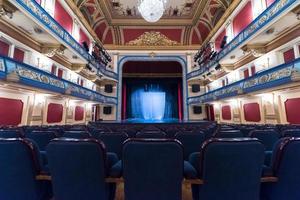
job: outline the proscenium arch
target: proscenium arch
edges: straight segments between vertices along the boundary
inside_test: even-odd
[[[187,101],[188,93],[186,76],[187,72],[187,64],[186,59],[180,56],[169,56],[165,55],[167,56],[157,56],[153,57],[145,56],[123,56],[119,59],[118,64],[118,81],[119,79],[117,92],[118,96],[118,104],[116,116],[118,121],[121,121],[122,107],[122,85],[123,71],[123,67],[126,62],[133,61],[175,61],[177,62],[181,65],[182,69],[182,79],[183,109],[183,120],[187,121],[188,119],[188,108]]]

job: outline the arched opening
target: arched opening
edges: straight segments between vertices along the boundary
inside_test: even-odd
[[[138,60],[134,61],[128,61],[124,63],[121,71],[122,75],[122,103],[121,114],[122,120],[138,122],[170,122],[183,120],[183,68],[180,62],[168,60],[170,61],[145,61]]]

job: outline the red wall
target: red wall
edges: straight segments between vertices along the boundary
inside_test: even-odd
[[[231,120],[232,119],[231,114],[231,107],[228,105],[224,106],[222,106],[222,119],[227,120]]]
[[[244,28],[252,22],[253,18],[252,5],[250,0],[244,7],[235,17],[233,21],[233,28],[234,34],[235,36],[239,34]]]
[[[287,63],[294,60],[295,58],[294,49],[292,49],[294,48],[290,49],[284,52],[283,54],[284,58],[284,62]]]
[[[293,99],[289,99],[285,101],[285,107],[287,119],[288,122],[292,124],[300,124],[300,98],[295,98]]]
[[[247,103],[249,104],[244,104],[243,108],[244,110],[244,112],[245,120],[249,122],[260,122],[261,120],[259,104],[257,103]]]
[[[252,76],[255,75],[256,71],[256,67],[254,65],[252,66],[251,67],[251,72]]]
[[[57,76],[58,78],[62,78],[63,76],[63,70],[62,69],[58,69],[58,73]]]
[[[20,62],[23,62],[24,60],[24,55],[25,55],[24,51],[21,50],[17,48],[15,48],[14,51],[14,59]]]
[[[250,70],[246,69],[242,72],[244,73],[244,78],[248,78],[249,76],[249,71]]]
[[[4,56],[8,56],[9,50],[9,45],[6,43],[0,40],[0,55]]]
[[[59,104],[51,103],[48,105],[47,119],[47,123],[58,123],[62,121],[63,113],[63,105]]]
[[[267,7],[268,6],[269,6],[274,2],[276,1],[274,0],[266,0]]]
[[[18,125],[20,124],[22,120],[23,102],[20,100],[11,99],[5,98],[0,98],[0,125]]]
[[[215,46],[217,51],[221,50],[221,44],[223,39],[226,34],[226,30],[224,29],[216,38],[215,42]]]
[[[56,0],[55,5],[55,12],[54,17],[57,22],[67,31],[70,33],[72,33],[73,21],[71,17],[66,11],[63,7],[59,2],[60,1]]]
[[[84,108],[80,106],[76,106],[75,109],[75,121],[82,121],[84,118]]]
[[[85,33],[85,32],[80,29],[79,35],[80,34],[79,42],[81,45],[84,41],[87,42],[88,45],[90,45],[90,41],[88,37]]]

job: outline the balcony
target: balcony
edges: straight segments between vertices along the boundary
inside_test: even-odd
[[[22,63],[16,61],[10,58],[0,56],[0,79],[6,80],[14,83],[23,84],[31,87],[38,88],[62,94],[73,96],[79,98],[85,99],[91,101],[95,101],[101,103],[109,104],[113,104],[113,105],[117,104],[117,98],[113,97],[109,97],[71,82],[63,79],[60,79],[53,75],[29,65]]]
[[[188,104],[198,104],[205,103],[227,98],[254,92],[267,89],[274,88],[282,85],[296,82],[300,80],[300,58],[299,58],[290,63],[284,64],[278,66],[256,74],[249,78],[242,80],[236,82],[226,86],[209,92],[205,94],[200,96],[192,97],[188,98]]]
[[[260,33],[264,28],[268,26],[276,19],[281,15],[285,13],[298,4],[299,0],[280,0],[276,1],[262,13],[250,24],[241,32],[228,44],[217,54],[214,60],[212,60],[201,68],[191,72],[186,75],[188,80],[202,75],[207,72],[220,61],[236,49],[244,44],[254,38],[256,34]]]
[[[106,67],[102,64],[98,62],[96,62],[95,58],[91,55],[72,37],[61,25],[57,23],[55,19],[51,16],[34,0],[15,0],[14,5],[22,9],[22,11],[26,13],[25,14],[30,16],[36,20],[43,26],[48,30],[57,38],[68,47],[72,50],[76,52],[78,54],[84,59],[86,63],[90,63],[98,70],[97,74],[102,76],[106,76],[115,80],[119,79],[118,78],[118,75],[114,72],[106,69]]]

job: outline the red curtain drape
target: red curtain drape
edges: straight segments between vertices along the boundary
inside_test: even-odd
[[[179,82],[178,85],[178,119],[181,120],[183,119],[182,110],[182,93],[181,82]]]
[[[126,103],[127,105],[126,99],[127,98],[126,94],[127,96],[126,91],[127,93],[126,89],[126,85],[127,84],[123,83],[122,92],[122,119],[125,120],[126,118],[126,105],[127,107]]]

